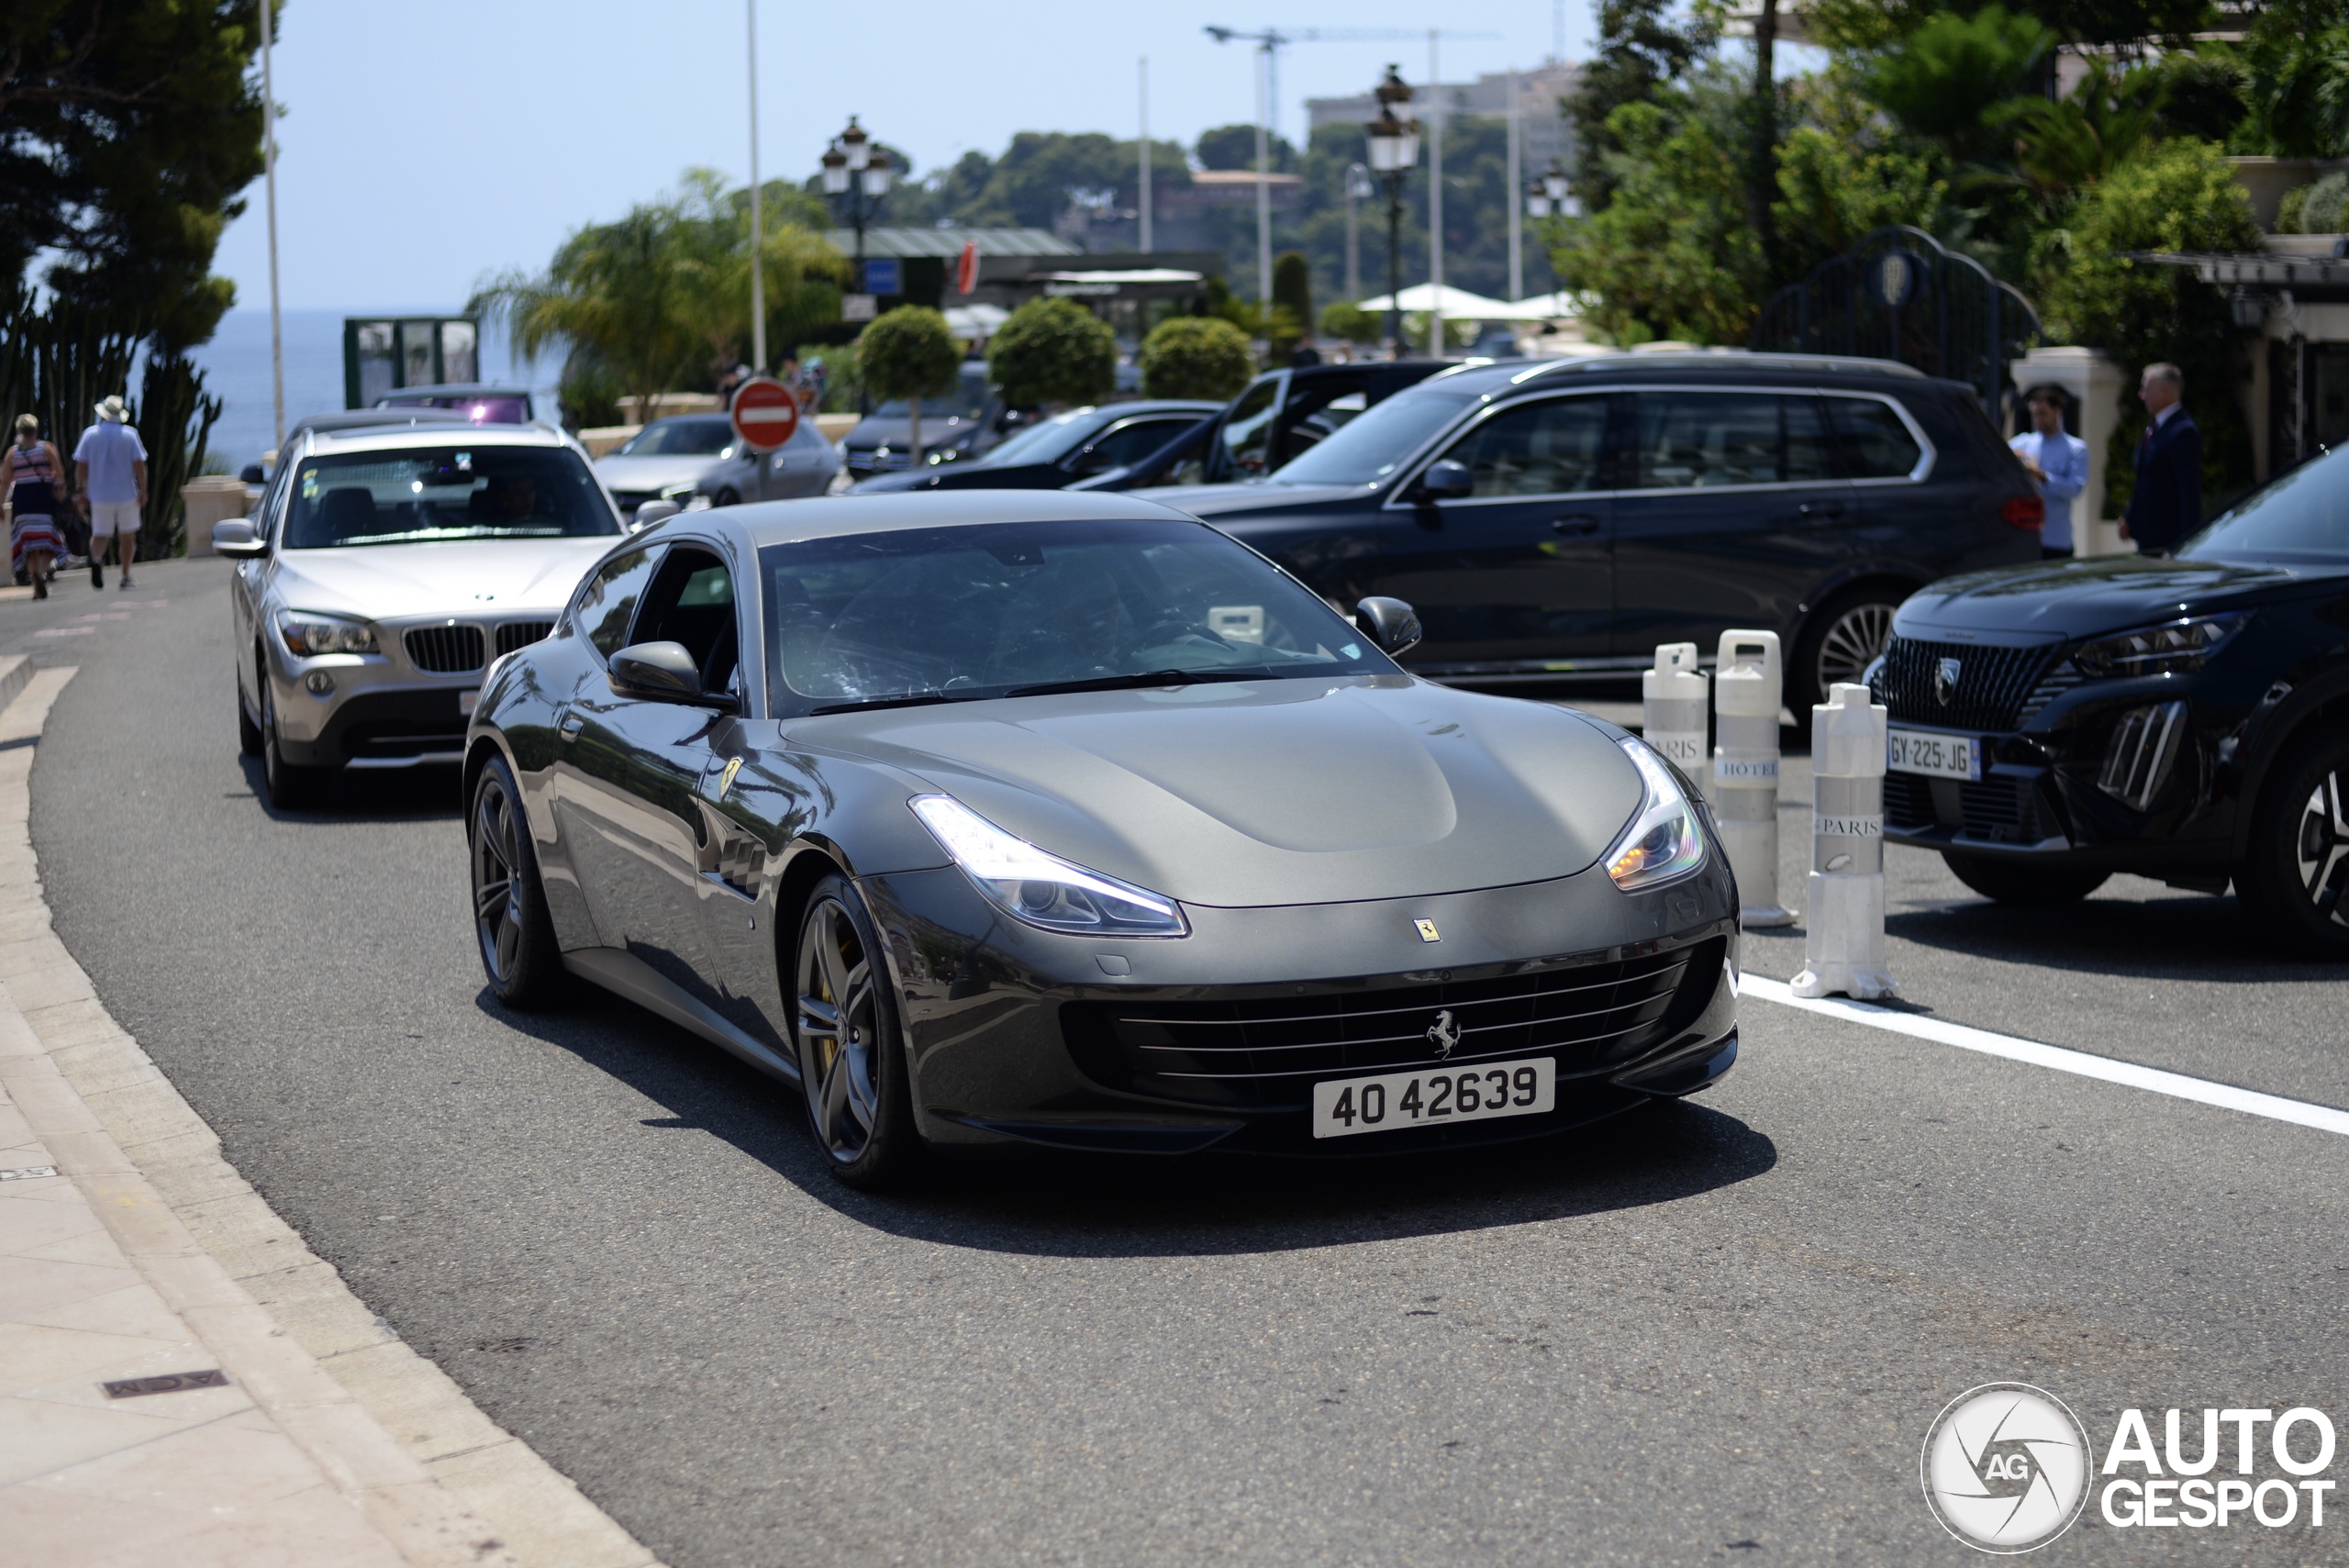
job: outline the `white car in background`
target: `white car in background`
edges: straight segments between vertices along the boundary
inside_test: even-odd
[[[262,760],[269,798],[279,807],[312,803],[337,771],[460,762],[474,697],[492,661],[548,635],[584,573],[626,528],[576,441],[548,426],[426,424],[296,431],[252,517],[216,526],[215,550],[238,561],[231,594],[240,745]]]
[[[644,505],[665,500],[683,509],[695,505],[729,506],[746,501],[791,499],[823,494],[844,464],[836,448],[822,439],[812,418],[802,418],[790,442],[764,456],[766,473],[762,491],[759,455],[742,446],[725,414],[694,414],[658,418],[596,462],[596,473],[610,490],[624,517],[633,524]]]

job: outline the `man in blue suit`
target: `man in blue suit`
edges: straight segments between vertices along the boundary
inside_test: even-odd
[[[2119,530],[2121,539],[2135,543],[2141,555],[2165,556],[2201,528],[2201,445],[2199,428],[2181,406],[2183,375],[2176,365],[2161,361],[2145,367],[2141,382],[2140,395],[2152,418],[2134,457],[2135,488]]]

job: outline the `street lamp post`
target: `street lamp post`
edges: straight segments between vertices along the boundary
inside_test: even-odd
[[[1379,117],[1366,126],[1370,167],[1386,187],[1388,235],[1388,311],[1387,336],[1393,358],[1402,358],[1399,230],[1404,209],[1402,191],[1418,156],[1419,122],[1397,116],[1397,109],[1411,101],[1412,90],[1401,81],[1397,67],[1392,65],[1375,92],[1380,106]]]
[[[865,230],[889,190],[893,172],[891,156],[885,149],[876,153],[869,136],[852,115],[846,128],[835,138],[821,158],[822,187],[840,219],[846,222],[854,234],[854,291],[871,310],[872,298],[865,278]],[[860,412],[869,412],[869,398],[860,392]]]
[[[1375,194],[1368,170],[1360,161],[1349,165],[1345,174],[1346,215],[1346,298],[1359,301],[1361,295],[1359,259],[1358,216],[1359,204]]]
[[[891,156],[885,149],[876,153],[870,137],[852,115],[845,130],[836,137],[821,159],[823,192],[832,201],[836,214],[855,235],[856,291],[864,292],[864,232],[889,190],[893,173]]]

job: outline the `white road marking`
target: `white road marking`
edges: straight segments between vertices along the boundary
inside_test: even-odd
[[[1786,983],[1745,973],[1739,979],[1740,994],[1958,1048],[2349,1137],[2349,1111],[2248,1090],[2165,1071],[1841,998],[1796,998]]]

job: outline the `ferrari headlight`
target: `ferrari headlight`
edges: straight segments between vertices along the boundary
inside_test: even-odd
[[[1022,922],[1062,933],[1110,937],[1183,937],[1188,928],[1175,901],[1062,860],[999,828],[949,795],[916,796],[910,807],[989,901]]]
[[[2072,660],[2090,678],[2111,678],[2188,673],[2198,669],[2239,630],[2243,617],[2239,613],[2182,619],[2090,641],[2076,651]]]
[[[372,653],[378,651],[373,628],[358,621],[312,613],[288,610],[279,613],[276,625],[286,646],[296,656],[305,658],[334,653]]]
[[[1639,811],[1603,858],[1608,873],[1618,886],[1627,892],[1653,888],[1693,873],[1704,862],[1704,840],[1695,810],[1668,765],[1642,740],[1626,736],[1620,743],[1642,776],[1645,793]]]

